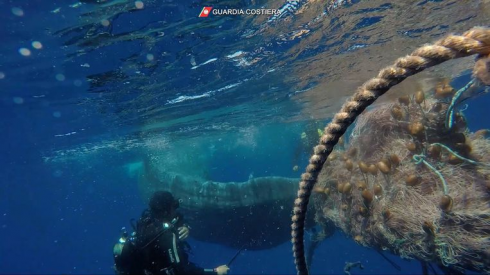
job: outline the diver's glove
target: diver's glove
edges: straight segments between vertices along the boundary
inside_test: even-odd
[[[226,265],[222,265],[218,267],[213,270],[219,275],[226,275],[228,272],[230,268]]]
[[[178,228],[179,240],[185,240],[189,235],[190,231],[189,226],[188,228],[185,224],[184,226]]]

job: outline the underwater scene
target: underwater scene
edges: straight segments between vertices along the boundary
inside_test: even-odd
[[[0,274],[365,274],[490,274],[490,115],[490,0],[481,0],[107,0],[0,0],[0,186]]]

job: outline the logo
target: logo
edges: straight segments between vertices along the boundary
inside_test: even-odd
[[[268,9],[264,8],[256,9],[225,9],[209,7],[203,7],[199,15],[199,17],[207,17],[212,13],[213,15],[220,16],[248,15],[258,16],[262,15],[268,15],[279,16],[282,12],[278,9]]]
[[[168,249],[168,254],[172,263],[176,262],[175,261],[175,260],[172,253],[173,252],[171,248]]]
[[[199,13],[199,17],[209,17],[207,16],[211,13],[212,7],[203,7],[203,8],[200,14]]]

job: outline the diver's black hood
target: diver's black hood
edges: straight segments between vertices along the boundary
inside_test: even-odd
[[[177,209],[179,206],[179,201],[175,199],[171,193],[167,191],[156,191],[152,196],[149,202],[149,208],[153,215],[154,214],[159,214],[168,213],[172,208]]]

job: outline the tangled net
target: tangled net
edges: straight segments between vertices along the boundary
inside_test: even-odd
[[[400,97],[400,104],[386,104],[360,116],[350,140],[348,148],[332,151],[319,176],[313,192],[318,194],[313,202],[322,215],[329,219],[360,244],[381,249],[389,249],[405,258],[416,258],[425,262],[437,261],[446,266],[468,268],[480,271],[490,272],[490,240],[487,236],[490,231],[490,194],[488,189],[490,170],[490,140],[486,139],[483,130],[476,133],[469,132],[461,115],[457,114],[455,118],[456,123],[449,131],[444,123],[450,102],[443,99],[427,98],[420,91],[414,97]],[[455,91],[448,86],[446,90]]]
[[[381,95],[406,78],[430,67],[455,58],[479,54],[474,73],[478,84],[487,84],[489,72],[488,68],[490,49],[490,30],[485,28],[474,28],[460,36],[450,35],[431,45],[421,47],[408,56],[397,60],[394,65],[383,69],[377,77],[366,82],[335,116],[332,122],[327,126],[301,179],[292,217],[292,239],[294,256],[298,274],[308,274],[304,253],[304,220],[310,196],[317,179],[319,183],[315,190],[323,194],[316,204],[323,214],[362,244],[391,250],[403,256],[429,261],[434,261],[459,269],[464,268],[490,272],[489,249],[490,214],[488,193],[490,144],[481,133],[472,134],[468,132],[463,116],[455,113],[454,108],[462,92],[458,94],[445,82],[436,87],[437,98],[428,98],[420,91],[413,98],[402,97],[399,104],[384,105],[360,118],[352,136],[349,149],[342,153],[342,157],[330,154],[342,135],[358,116]],[[469,83],[463,92],[469,89],[474,83]]]

